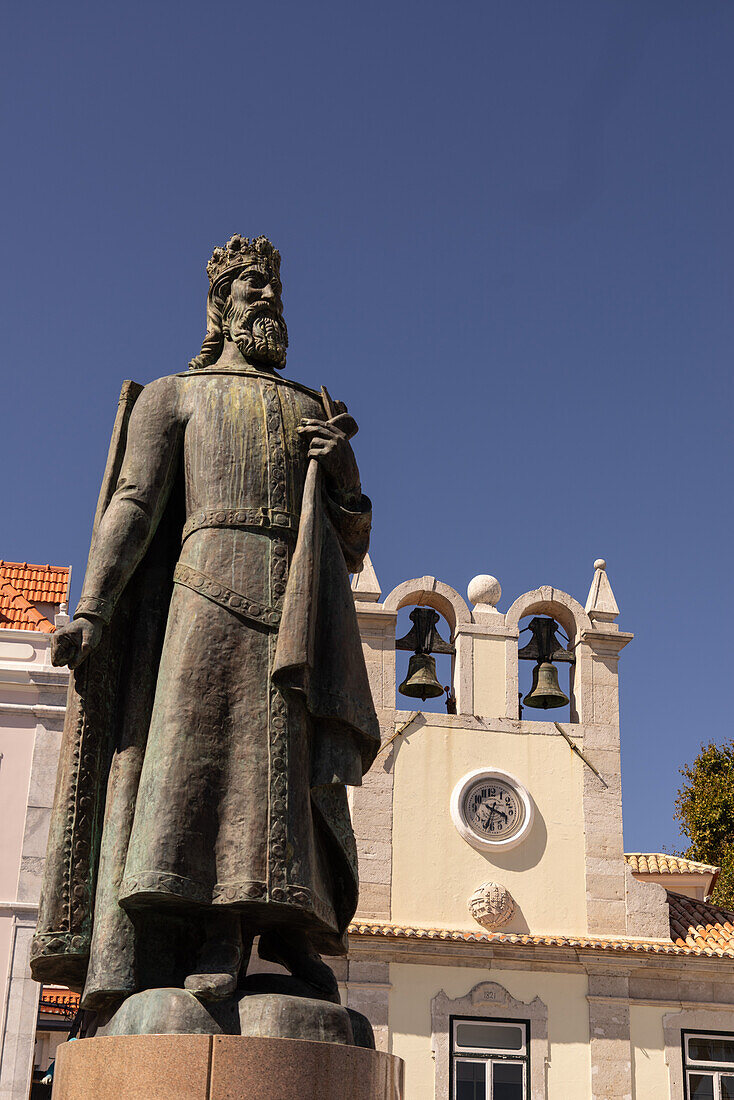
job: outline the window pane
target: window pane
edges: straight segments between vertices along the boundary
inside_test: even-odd
[[[690,1036],[688,1040],[688,1055],[691,1060],[707,1062],[726,1062],[734,1064],[734,1038],[706,1036]]]
[[[456,1060],[456,1100],[486,1100],[486,1063]]]
[[[492,1100],[523,1100],[523,1068],[522,1064],[506,1062],[504,1063],[498,1062],[493,1064],[493,1085]]]
[[[722,1075],[720,1079],[721,1091],[721,1100],[734,1100],[734,1076]]]
[[[456,1042],[458,1046],[465,1048],[473,1048],[507,1050],[521,1050],[523,1046],[523,1028],[518,1026],[510,1026],[492,1023],[458,1023],[456,1029]]]
[[[689,1092],[690,1100],[714,1100],[713,1075],[705,1074],[691,1073],[689,1076]]]

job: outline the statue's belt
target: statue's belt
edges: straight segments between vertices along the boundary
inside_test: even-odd
[[[179,562],[174,569],[174,582],[197,592],[219,605],[270,629],[277,629],[281,619],[281,612],[274,608],[256,602],[249,597],[233,590],[196,569]]]
[[[199,529],[218,527],[261,527],[271,529],[278,533],[297,532],[299,521],[298,515],[288,511],[261,507],[259,508],[216,508],[194,513],[187,519],[182,532],[182,542]]]

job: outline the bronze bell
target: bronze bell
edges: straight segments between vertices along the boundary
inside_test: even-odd
[[[541,709],[550,709],[564,706],[569,703],[569,699],[559,686],[557,669],[550,661],[544,661],[534,667],[531,689],[522,701],[524,706]]]
[[[406,679],[399,686],[399,692],[407,697],[418,698],[424,701],[428,698],[436,698],[444,694],[444,690],[437,679],[435,658],[429,654],[423,653],[415,653],[410,657]]]

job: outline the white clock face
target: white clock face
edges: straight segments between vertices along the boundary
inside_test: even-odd
[[[511,836],[522,827],[524,816],[524,806],[518,792],[507,782],[498,778],[489,777],[480,779],[469,787],[463,798],[463,813],[467,824],[475,834],[487,840],[503,840]]]
[[[531,831],[534,818],[534,803],[529,793],[520,781],[510,774],[496,768],[487,768],[470,772],[457,782],[451,797],[450,811],[455,826],[464,840],[479,850],[496,854],[514,847],[524,841]]]

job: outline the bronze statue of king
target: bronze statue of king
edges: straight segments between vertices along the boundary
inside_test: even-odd
[[[363,494],[350,439],[357,427],[343,404],[282,376],[288,342],[281,301],[280,255],[267,239],[234,236],[208,263],[207,330],[201,353],[186,369],[141,386],[128,381],[123,388],[97,510],[83,591],[73,619],[53,636],[52,661],[73,669],[32,968],[35,979],[81,989],[83,1009],[108,1010],[139,991],[170,987],[188,990],[201,1003],[221,1001],[242,985],[255,935],[261,957],[283,964],[305,996],[338,1001],[336,981],[320,955],[344,954],[346,929],[357,904],[357,865],[345,785],[360,783],[380,744],[348,577],[360,568],[370,540],[371,504]]]

